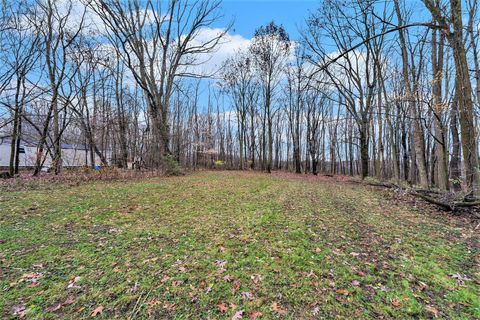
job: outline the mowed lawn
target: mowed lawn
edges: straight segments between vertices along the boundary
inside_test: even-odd
[[[159,178],[130,182],[100,182],[74,187],[54,187],[49,190],[2,192],[0,198],[0,318],[53,319],[110,318],[153,319],[287,319],[314,318],[377,319],[428,318],[471,319],[480,318],[479,253],[479,230],[459,219],[444,214],[434,215],[405,202],[395,200],[390,192],[350,183],[298,178],[288,175],[229,172],[199,172],[180,177]]]

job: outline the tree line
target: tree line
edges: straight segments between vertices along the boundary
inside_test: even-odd
[[[480,105],[479,10],[477,0],[423,0],[418,2],[366,0],[323,0],[299,28],[299,39],[292,39],[282,25],[272,22],[258,28],[247,46],[230,55],[215,72],[201,72],[201,67],[218,48],[224,46],[231,24],[220,30],[212,27],[223,19],[221,1],[89,0],[81,1],[25,0],[3,3],[1,21],[0,132],[11,137],[10,175],[18,174],[21,139],[32,139],[37,145],[35,175],[39,174],[47,154],[53,159],[52,172],[62,172],[62,143],[83,143],[90,152],[89,166],[112,164],[121,168],[156,169],[175,162],[187,168],[210,168],[293,171],[297,173],[359,175],[443,190],[479,192],[478,141],[478,109]]]

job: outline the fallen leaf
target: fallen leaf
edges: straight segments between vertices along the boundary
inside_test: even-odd
[[[157,306],[155,305],[160,305],[161,303],[160,301],[156,300],[152,300],[144,303],[150,307]]]
[[[419,291],[423,291],[427,288],[427,284],[423,282],[419,281],[418,286],[419,287],[417,287]]]
[[[350,255],[354,257],[356,257],[360,256],[360,253],[355,252],[351,252]]]
[[[287,311],[281,307],[278,303],[274,302],[271,306],[272,310],[276,312],[277,314],[282,315],[286,315],[287,313]]]
[[[177,280],[179,281],[173,281],[172,284],[173,287],[177,287],[181,285],[182,283],[183,285],[183,281],[181,280]]]
[[[438,309],[432,306],[426,306],[426,310],[431,313],[436,317],[438,317],[439,311]]]
[[[224,276],[223,279],[224,281],[228,282],[233,281],[233,276],[232,276],[228,274]]]
[[[25,304],[19,304],[21,305],[16,305],[12,307],[12,312],[14,316],[17,316],[21,318],[25,316],[26,308]]]
[[[240,281],[238,280],[234,280],[232,284],[232,289],[231,289],[234,294],[240,287]]]
[[[77,285],[77,282],[81,280],[81,277],[80,276],[76,276],[72,278],[71,279],[68,284],[67,288],[81,288],[81,287]]]
[[[353,280],[352,282],[352,286],[360,286],[360,282],[357,280]]]
[[[70,305],[74,303],[75,301],[75,296],[71,295],[69,296],[68,296],[66,300],[63,303],[63,305]]]
[[[159,258],[158,257],[154,257],[154,258],[147,259],[143,261],[143,264],[146,264],[152,262],[152,263],[156,262]]]
[[[103,313],[103,311],[104,307],[100,305],[100,306],[97,307],[92,311],[91,316],[94,317],[98,315],[99,314]]]
[[[331,251],[336,255],[340,255],[343,253],[338,249],[335,248]]]
[[[50,306],[45,309],[46,312],[54,312],[58,310],[62,307],[62,303],[60,302],[58,303],[56,303]]]
[[[164,276],[161,280],[160,282],[163,283],[167,282],[170,278],[169,276]]]
[[[338,294],[346,296],[349,295],[349,294],[348,290],[344,289],[337,289],[336,292]]]
[[[22,276],[22,278],[29,280],[34,281],[42,277],[42,275],[41,273],[33,272],[29,272],[31,273],[27,273]]]
[[[213,284],[210,284],[207,288],[205,292],[207,294],[211,292],[213,287]]]
[[[222,260],[216,260],[215,263],[216,266],[220,268],[224,268],[227,262],[228,261]]]
[[[220,312],[221,313],[223,314],[227,312],[228,311],[228,307],[224,304],[220,304],[219,303],[218,308]]]
[[[316,253],[320,253],[322,251],[318,246],[315,250]]]
[[[232,320],[238,320],[243,318],[243,315],[244,311],[242,310],[238,311],[237,311],[232,318]]]
[[[251,276],[251,278],[254,284],[259,284],[261,281],[262,280],[262,276],[259,274],[255,274]]]
[[[401,304],[400,300],[398,299],[393,299],[391,303],[393,307],[394,306],[395,308],[399,308]]]
[[[252,299],[253,297],[252,293],[248,292],[242,292],[241,295],[243,299],[248,300]]]
[[[174,303],[168,304],[170,303],[165,303],[163,307],[168,310],[175,310],[176,308],[176,304]]]
[[[252,320],[256,320],[257,318],[262,316],[263,315],[262,313],[258,311],[253,311],[255,312],[251,312],[249,315],[249,319]]]

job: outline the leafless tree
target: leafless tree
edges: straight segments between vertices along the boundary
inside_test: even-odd
[[[168,1],[164,7],[165,2],[148,0],[141,6],[138,1],[132,0],[125,1],[117,0],[88,1],[89,7],[97,13],[105,24],[108,30],[108,37],[119,56],[129,69],[138,85],[142,88],[148,103],[154,137],[153,164],[159,166],[161,162],[161,157],[170,153],[169,146],[170,135],[169,120],[169,109],[175,82],[178,77],[194,77],[199,76],[191,67],[198,63],[199,56],[212,51],[220,43],[228,28],[206,39],[198,37],[203,28],[208,27],[220,17],[219,9],[220,1],[188,1],[184,0],[174,1]]]

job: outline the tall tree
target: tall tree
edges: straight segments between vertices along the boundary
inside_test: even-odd
[[[466,179],[468,189],[476,195],[480,192],[479,185],[477,136],[476,136],[472,86],[464,41],[462,14],[462,0],[450,0],[449,16],[445,15],[436,1],[432,0],[422,0],[431,13],[433,17],[444,31],[453,50],[456,74],[456,89],[459,94],[456,95],[458,108],[460,117],[461,139]]]
[[[200,76],[188,66],[196,65],[202,54],[211,52],[219,43],[229,28],[199,38],[203,29],[213,24],[220,16],[219,12],[220,2],[207,0],[170,0],[166,2],[149,0],[140,4],[137,0],[100,0],[89,2],[89,6],[100,16],[108,29],[108,36],[121,59],[127,66],[137,83],[143,90],[148,103],[148,111],[152,121],[153,137],[153,153],[152,164],[160,167],[162,157],[169,154],[170,131],[169,110],[176,79],[180,77],[193,77]]]
[[[264,146],[263,154],[268,153],[268,157],[265,167],[266,171],[270,173],[272,168],[273,150],[273,134],[272,130],[274,113],[273,107],[273,100],[285,69],[285,65],[290,55],[291,47],[290,39],[284,28],[272,22],[265,26],[262,26],[256,30],[250,48],[263,92],[263,100],[264,114],[266,125],[263,135],[267,138],[266,144],[268,145],[268,152]]]

